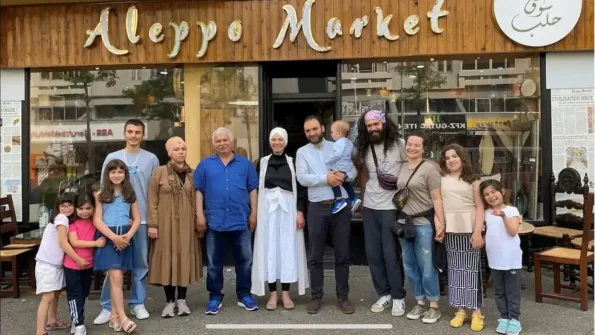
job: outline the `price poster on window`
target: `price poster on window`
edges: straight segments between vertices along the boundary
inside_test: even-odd
[[[22,158],[21,154],[22,142],[21,144],[22,123],[22,101],[2,101],[0,104],[0,117],[2,122],[0,129],[0,145],[1,149],[0,160],[0,179],[1,185],[0,190],[1,196],[11,195],[15,206],[17,221],[22,221],[22,177],[21,173],[22,167],[21,162]]]
[[[569,167],[578,171],[582,180],[587,173],[591,192],[595,184],[595,140],[594,89],[564,89],[564,90],[551,90],[552,116],[552,147],[553,171],[557,180],[560,170]],[[557,200],[572,198],[574,200],[582,202],[582,196],[564,196]]]

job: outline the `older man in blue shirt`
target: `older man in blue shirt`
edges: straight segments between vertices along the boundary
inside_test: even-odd
[[[217,314],[222,305],[223,295],[223,263],[228,245],[232,248],[235,262],[236,280],[236,292],[239,306],[251,311],[259,308],[250,295],[252,258],[251,237],[256,225],[258,176],[254,167],[248,159],[233,153],[232,134],[227,128],[219,128],[213,134],[213,143],[217,153],[202,160],[195,171],[195,181],[198,223],[198,229],[202,231],[206,230],[206,248],[208,261],[207,268],[207,290],[209,291],[210,301],[204,313],[209,314]]]
[[[340,186],[343,199],[349,201],[347,193],[341,185],[344,180],[343,172],[329,172],[326,163],[326,159],[333,154],[333,142],[325,140],[323,136],[324,127],[317,116],[310,116],[305,119],[304,128],[310,143],[302,147],[297,151],[296,164],[296,171],[297,179],[301,185],[308,188],[308,197],[309,201],[307,217],[307,223],[309,238],[310,257],[309,261],[312,299],[307,306],[307,313],[316,314],[320,310],[323,294],[324,275],[322,261],[327,239],[327,234],[331,233],[335,259],[336,293],[340,309],[346,314],[353,314],[356,306],[348,299],[349,291],[349,281],[350,252],[349,248],[351,219],[351,210],[344,208],[333,215],[332,211],[335,198],[331,187]],[[346,173],[349,180],[353,180],[357,175],[355,168],[351,167]]]

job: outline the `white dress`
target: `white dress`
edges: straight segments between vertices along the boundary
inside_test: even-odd
[[[296,226],[297,210],[297,188],[295,172],[292,157],[286,156],[292,175],[292,186],[293,192],[289,192],[280,188],[270,189],[265,189],[264,184],[270,155],[261,159],[260,167],[257,224],[255,236],[252,272],[252,284],[251,293],[260,296],[265,295],[265,283],[273,283],[279,280],[283,283],[298,283],[298,291],[300,295],[305,294],[305,289],[309,287],[307,275],[307,264],[303,229],[297,230]]]

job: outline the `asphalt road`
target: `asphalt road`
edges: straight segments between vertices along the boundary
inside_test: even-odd
[[[291,311],[284,311],[281,307],[275,311],[264,310],[265,297],[257,297],[261,310],[253,312],[245,311],[236,305],[234,289],[234,272],[229,268],[225,273],[225,298],[219,314],[215,316],[204,316],[204,308],[208,301],[205,280],[189,288],[187,301],[194,314],[189,316],[163,320],[160,316],[164,300],[164,292],[158,287],[148,287],[148,299],[146,305],[151,317],[147,320],[138,321],[137,334],[211,334],[215,335],[234,334],[253,334],[257,333],[272,334],[358,334],[364,335],[379,334],[458,334],[476,334],[470,330],[470,325],[466,324],[460,329],[454,329],[449,326],[449,321],[455,311],[448,306],[446,296],[441,299],[442,318],[435,324],[428,325],[402,317],[392,317],[389,310],[376,314],[371,312],[370,308],[377,298],[373,288],[367,267],[354,266],[350,280],[351,296],[357,307],[356,313],[351,315],[342,314],[336,304],[334,293],[334,271],[326,270],[324,306],[318,315],[308,315],[304,309],[309,295],[298,296],[293,287],[296,308]],[[578,304],[545,299],[543,304],[534,303],[533,274],[524,272],[527,288],[523,293],[521,322],[523,329],[522,334],[531,334],[540,335],[593,334],[594,320],[593,304],[588,312],[581,312]],[[0,301],[0,335],[34,335],[36,312],[39,300],[36,296],[25,293],[20,299],[5,298]],[[380,329],[332,330],[328,329],[312,330],[303,329],[279,330],[248,330],[240,324],[293,325],[331,324],[347,325],[360,324],[392,328]],[[98,326],[93,325],[93,320],[100,310],[98,296],[93,296],[89,302],[86,323],[89,334],[114,334],[106,325]],[[492,294],[489,288],[484,310],[487,324],[482,334],[494,334],[498,316]],[[59,315],[63,318],[68,318],[67,304],[64,296],[60,302]],[[545,270],[544,287],[549,290],[554,290],[550,272]],[[237,324],[240,329],[211,329],[211,327],[223,327]],[[415,302],[409,293],[406,301],[409,310]],[[67,330],[49,332],[51,334],[68,334]]]

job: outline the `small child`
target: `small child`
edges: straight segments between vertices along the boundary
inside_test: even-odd
[[[47,335],[47,331],[58,329],[70,328],[70,324],[65,321],[57,320],[57,309],[61,291],[65,286],[63,263],[65,253],[72,257],[76,266],[81,269],[88,268],[88,262],[76,254],[68,242],[67,236],[70,223],[74,220],[75,202],[76,194],[68,192],[60,195],[47,225],[44,229],[40,246],[36,258],[35,274],[36,280],[36,293],[42,297],[37,312],[37,335]]]
[[[69,227],[68,239],[76,254],[80,257],[87,261],[88,267],[83,269],[79,267],[74,259],[67,254],[64,258],[64,270],[68,303],[69,308],[73,322],[75,335],[84,335],[87,333],[84,323],[84,315],[93,278],[93,257],[94,249],[103,247],[106,241],[104,237],[101,237],[97,240],[94,239],[96,231],[93,221],[93,215],[95,199],[92,194],[85,192],[81,192],[76,199],[76,220]]]
[[[522,252],[518,233],[520,228],[520,215],[517,208],[505,205],[503,201],[503,189],[501,183],[495,180],[485,180],[480,185],[480,191],[484,198],[487,210],[485,214],[486,228],[486,252],[490,269],[496,304],[501,317],[498,321],[496,332],[500,334],[515,335],[521,333],[521,325],[519,319],[520,314],[521,294]]]
[[[354,147],[353,143],[347,138],[349,131],[349,124],[343,120],[337,120],[331,126],[331,135],[334,141],[333,148],[333,154],[327,158],[327,168],[333,171],[337,171],[343,173],[344,177],[344,181],[342,185],[348,195],[352,205],[351,212],[355,212],[361,203],[361,201],[354,191],[351,183],[347,181],[347,176],[346,171],[355,169],[352,158]],[[332,188],[335,199],[335,202],[332,211],[333,215],[337,213],[347,206],[347,202],[342,197],[340,186],[337,186]]]

